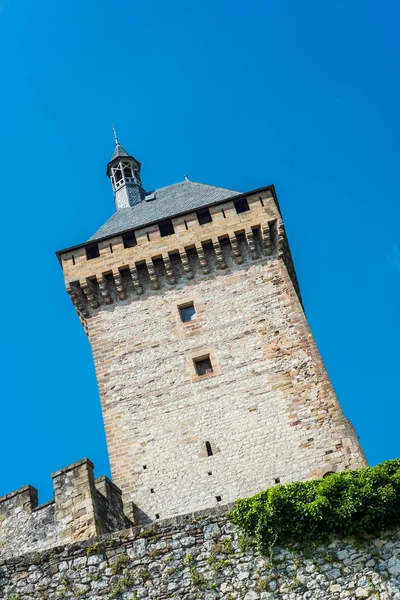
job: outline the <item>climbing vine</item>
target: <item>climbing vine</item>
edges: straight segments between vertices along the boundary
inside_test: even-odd
[[[325,542],[334,537],[345,537],[349,536],[362,537],[366,534],[376,534],[400,525],[400,459],[383,462],[376,466],[357,470],[331,474],[322,479],[275,486],[250,498],[238,500],[234,509],[228,516],[245,534],[250,535],[262,551],[270,550],[274,545],[286,546],[293,545],[305,548],[316,544]]]

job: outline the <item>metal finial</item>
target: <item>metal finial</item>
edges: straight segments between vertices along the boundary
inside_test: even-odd
[[[115,127],[114,126],[113,124],[112,127],[114,135],[116,145],[119,145],[119,143]]]
[[[187,174],[184,175],[185,181],[189,181],[189,178]]]

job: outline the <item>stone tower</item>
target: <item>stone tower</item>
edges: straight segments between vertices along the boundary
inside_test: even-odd
[[[365,459],[351,423],[344,417],[303,312],[299,288],[274,187],[269,186],[243,193],[187,180],[146,193],[140,178],[140,164],[117,143],[107,171],[113,186],[116,212],[87,242],[58,252],[69,294],[91,343],[101,400],[113,480],[122,489],[125,506],[131,506],[137,523],[202,509],[250,495],[275,484],[323,476],[329,472],[365,466]]]

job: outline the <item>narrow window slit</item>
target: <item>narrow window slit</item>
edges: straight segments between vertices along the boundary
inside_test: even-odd
[[[211,445],[209,441],[206,441],[205,444],[208,457],[209,456],[213,456],[213,453]]]
[[[109,244],[110,252],[113,253],[113,247],[111,243]]]

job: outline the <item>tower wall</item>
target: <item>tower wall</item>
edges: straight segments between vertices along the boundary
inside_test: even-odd
[[[86,260],[84,248],[74,249],[61,255],[68,290],[90,338],[97,374],[113,478],[122,491],[124,500],[135,502],[137,521],[162,518],[233,501],[275,484],[321,476],[328,472],[365,466],[365,459],[351,424],[344,418],[304,315],[299,296],[297,282],[278,207],[269,188],[247,197],[250,210],[237,214],[232,201],[211,207],[212,222],[200,226],[194,212],[173,219],[175,234],[161,238],[157,224],[136,230],[137,247],[124,249],[121,236],[99,242],[100,258]],[[214,372],[198,377],[193,359],[210,356]],[[198,318],[185,324],[180,319],[179,306],[193,301]]]

